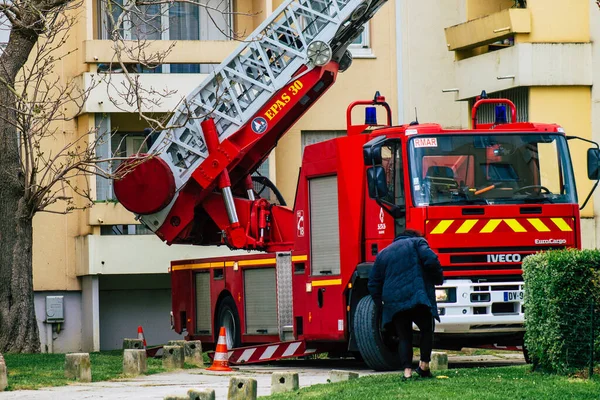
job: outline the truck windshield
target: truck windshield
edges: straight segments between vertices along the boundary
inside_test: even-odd
[[[548,203],[578,203],[571,164],[565,137],[557,134],[494,134],[487,135],[458,135],[420,136],[412,138],[409,143],[409,153],[412,196],[416,205],[491,204]]]

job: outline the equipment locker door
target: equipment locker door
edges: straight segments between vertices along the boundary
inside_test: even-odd
[[[340,270],[340,244],[338,198],[338,180],[336,175],[328,176],[309,179],[309,195],[310,251],[309,256],[310,272],[312,289],[308,296],[307,310],[308,314],[304,333],[312,338],[334,339],[344,331],[344,311]]]

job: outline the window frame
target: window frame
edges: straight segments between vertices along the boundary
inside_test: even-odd
[[[363,32],[360,34],[361,42],[359,43],[352,43],[348,46],[348,50],[352,53],[353,58],[375,58],[375,54],[374,56],[371,45],[370,24],[370,20],[364,24]]]
[[[161,39],[147,39],[150,40],[174,40],[169,38],[170,17],[169,12],[169,3],[162,3],[161,5]],[[112,0],[101,0],[98,3],[100,29],[99,34],[101,40],[108,40],[107,22],[105,7],[106,3]],[[123,22],[123,40],[132,40],[132,26],[131,18],[125,18]],[[233,30],[233,19],[231,11],[233,10],[233,0],[228,0],[226,10],[227,15],[224,18],[228,27]],[[201,37],[209,34],[208,30],[203,31],[204,24],[198,23],[198,36],[200,41],[208,40]],[[199,10],[198,18],[201,23],[206,16],[206,8],[198,6]],[[123,0],[124,8],[133,0]],[[196,40],[194,39],[177,39],[178,41],[183,40]],[[169,66],[165,65],[168,73]],[[232,40],[227,37],[223,40]]]

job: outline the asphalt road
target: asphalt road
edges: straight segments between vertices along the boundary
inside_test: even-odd
[[[231,376],[251,377],[257,380],[258,396],[270,395],[271,377],[272,372],[298,372],[300,387],[326,383],[332,369],[358,372],[360,376],[384,373],[368,369],[366,365],[353,359],[313,359],[311,360],[300,360],[280,361],[264,365],[247,365],[240,367],[232,373],[212,373],[203,369],[186,370],[108,382],[97,382],[89,384],[74,384],[67,386],[41,389],[36,391],[17,391],[0,393],[0,399],[80,400],[85,399],[161,399],[169,395],[185,396],[189,389],[214,389],[218,400],[227,398],[228,384]],[[449,368],[493,367],[524,364],[521,354],[509,353],[498,353],[498,355],[468,356],[449,356]]]

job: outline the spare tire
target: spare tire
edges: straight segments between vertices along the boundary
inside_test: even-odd
[[[370,295],[361,299],[357,305],[354,317],[353,329],[357,345],[361,355],[366,364],[371,368],[377,371],[384,371],[397,370],[401,368],[400,358],[398,352],[397,344],[391,343],[390,334],[383,333],[381,329],[381,317],[380,312],[377,312],[374,302]]]

